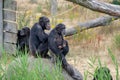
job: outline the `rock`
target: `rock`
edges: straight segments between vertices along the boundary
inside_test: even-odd
[[[51,75],[53,71],[53,70],[57,69],[55,65],[53,64],[51,60],[40,58],[34,58],[30,56],[30,57],[25,58],[23,57],[17,58],[9,64],[8,68],[6,72],[6,75],[5,80],[6,80],[7,77],[7,80],[14,80],[10,77],[17,74],[19,72],[15,70],[20,70],[22,68],[27,68],[27,70],[22,69],[24,70],[22,74],[25,74],[25,72],[32,71],[32,70],[35,71],[36,69],[35,70],[36,67],[41,69],[43,72],[46,71],[46,66],[47,68]],[[62,74],[64,79],[56,79],[59,80],[76,80],[74,79],[63,69],[62,70]],[[79,80],[83,80],[83,78],[81,74],[78,70],[73,67],[74,70],[76,75],[78,75],[82,78]],[[58,75],[57,74],[56,72],[55,75],[52,76]],[[59,76],[61,76],[60,74]],[[56,80],[55,78],[54,80]],[[26,67],[23,67],[24,66]],[[19,69],[16,69],[17,68]],[[24,75],[23,76],[24,78]]]

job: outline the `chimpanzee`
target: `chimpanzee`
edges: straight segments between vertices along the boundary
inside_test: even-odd
[[[67,54],[69,50],[68,42],[65,40],[64,40],[63,36],[65,33],[65,25],[61,23],[60,23],[57,25],[56,26],[50,33],[48,38],[49,48],[52,53],[51,54],[56,56],[58,60],[62,62],[62,66],[68,73],[70,75],[76,80],[81,80],[80,76],[76,75],[75,74],[73,68],[68,64],[66,59],[65,58],[65,57]]]
[[[20,30],[18,30],[17,37],[18,37],[17,40],[17,48],[18,50],[23,52],[27,51],[28,53],[29,49],[29,41],[30,31],[29,27],[24,27]]]
[[[49,46],[50,50],[58,57],[61,59],[59,60],[64,60],[67,53],[68,53],[69,49],[68,42],[65,40],[64,40],[63,36],[65,32],[65,25],[61,23],[57,25],[56,26],[50,33],[48,38]],[[66,60],[65,61],[66,63]]]
[[[49,58],[51,57],[47,54],[48,52],[48,35],[43,31],[46,30],[50,30],[50,20],[45,16],[43,16],[39,18],[39,22],[34,24],[32,28],[31,27],[30,35],[30,39],[29,44],[30,48],[29,46],[31,54],[36,58],[39,56],[43,58]]]
[[[101,67],[97,69],[95,70],[97,71],[95,71],[93,80],[113,80],[112,75],[111,77],[110,70],[106,67]]]

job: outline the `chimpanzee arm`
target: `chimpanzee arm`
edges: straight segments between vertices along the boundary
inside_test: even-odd
[[[24,40],[23,42],[20,43],[18,47],[20,51],[21,50],[24,48],[25,44]]]
[[[38,28],[37,33],[38,34],[36,34],[40,41],[41,42],[43,43],[47,41],[48,37],[48,35],[41,29],[43,28]]]
[[[65,57],[69,51],[69,48],[68,43],[65,39],[63,45],[63,53]]]
[[[61,62],[62,60],[62,66],[66,66],[67,64],[67,62],[65,58],[64,53],[61,53],[63,52],[59,49],[58,48],[56,44],[53,40],[51,42],[49,39],[49,47],[52,52],[57,56],[57,59],[58,57]]]
[[[50,41],[49,39],[49,47],[52,52],[57,56],[58,55],[63,53],[58,49],[58,48],[55,42],[54,40],[53,42],[52,38]]]

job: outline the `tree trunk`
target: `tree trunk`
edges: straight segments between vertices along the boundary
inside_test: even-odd
[[[96,11],[108,14],[112,16],[116,16],[120,17],[120,6],[119,5],[115,5],[103,2],[100,2],[96,0],[66,0],[77,4],[78,4],[85,7],[94,11]]]
[[[111,22],[117,19],[118,19],[118,17],[108,16],[102,16],[104,17],[100,17],[96,19],[92,20],[91,21],[82,23],[78,23],[78,24],[77,28],[76,26],[71,28],[66,29],[66,33],[65,36],[69,36],[75,34],[79,31],[82,31],[88,29],[97,27],[101,26],[105,26],[109,24]]]

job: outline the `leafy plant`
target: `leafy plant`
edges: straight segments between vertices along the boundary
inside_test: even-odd
[[[111,58],[114,65],[115,65],[116,75],[116,80],[119,80],[119,70],[118,63],[116,57],[115,57],[110,49],[108,49],[108,52]]]
[[[106,65],[102,65],[102,62],[98,56],[98,60],[96,57],[90,57],[89,60],[88,64],[90,65],[90,69],[91,67],[94,71],[94,75],[93,72],[87,71],[89,70],[85,71],[84,75],[84,77],[85,75],[84,80],[87,80],[88,76],[89,75],[97,78],[97,80],[112,80],[110,79],[111,77],[111,76],[109,72],[109,68],[108,70]],[[115,66],[116,74],[116,80],[119,80],[119,69],[117,60],[110,49],[108,49],[109,56],[111,57],[112,61]],[[96,60],[98,64],[96,67]],[[99,76],[98,77],[98,75],[99,75]]]
[[[120,5],[120,0],[113,0],[112,3],[112,4],[119,5]]]

